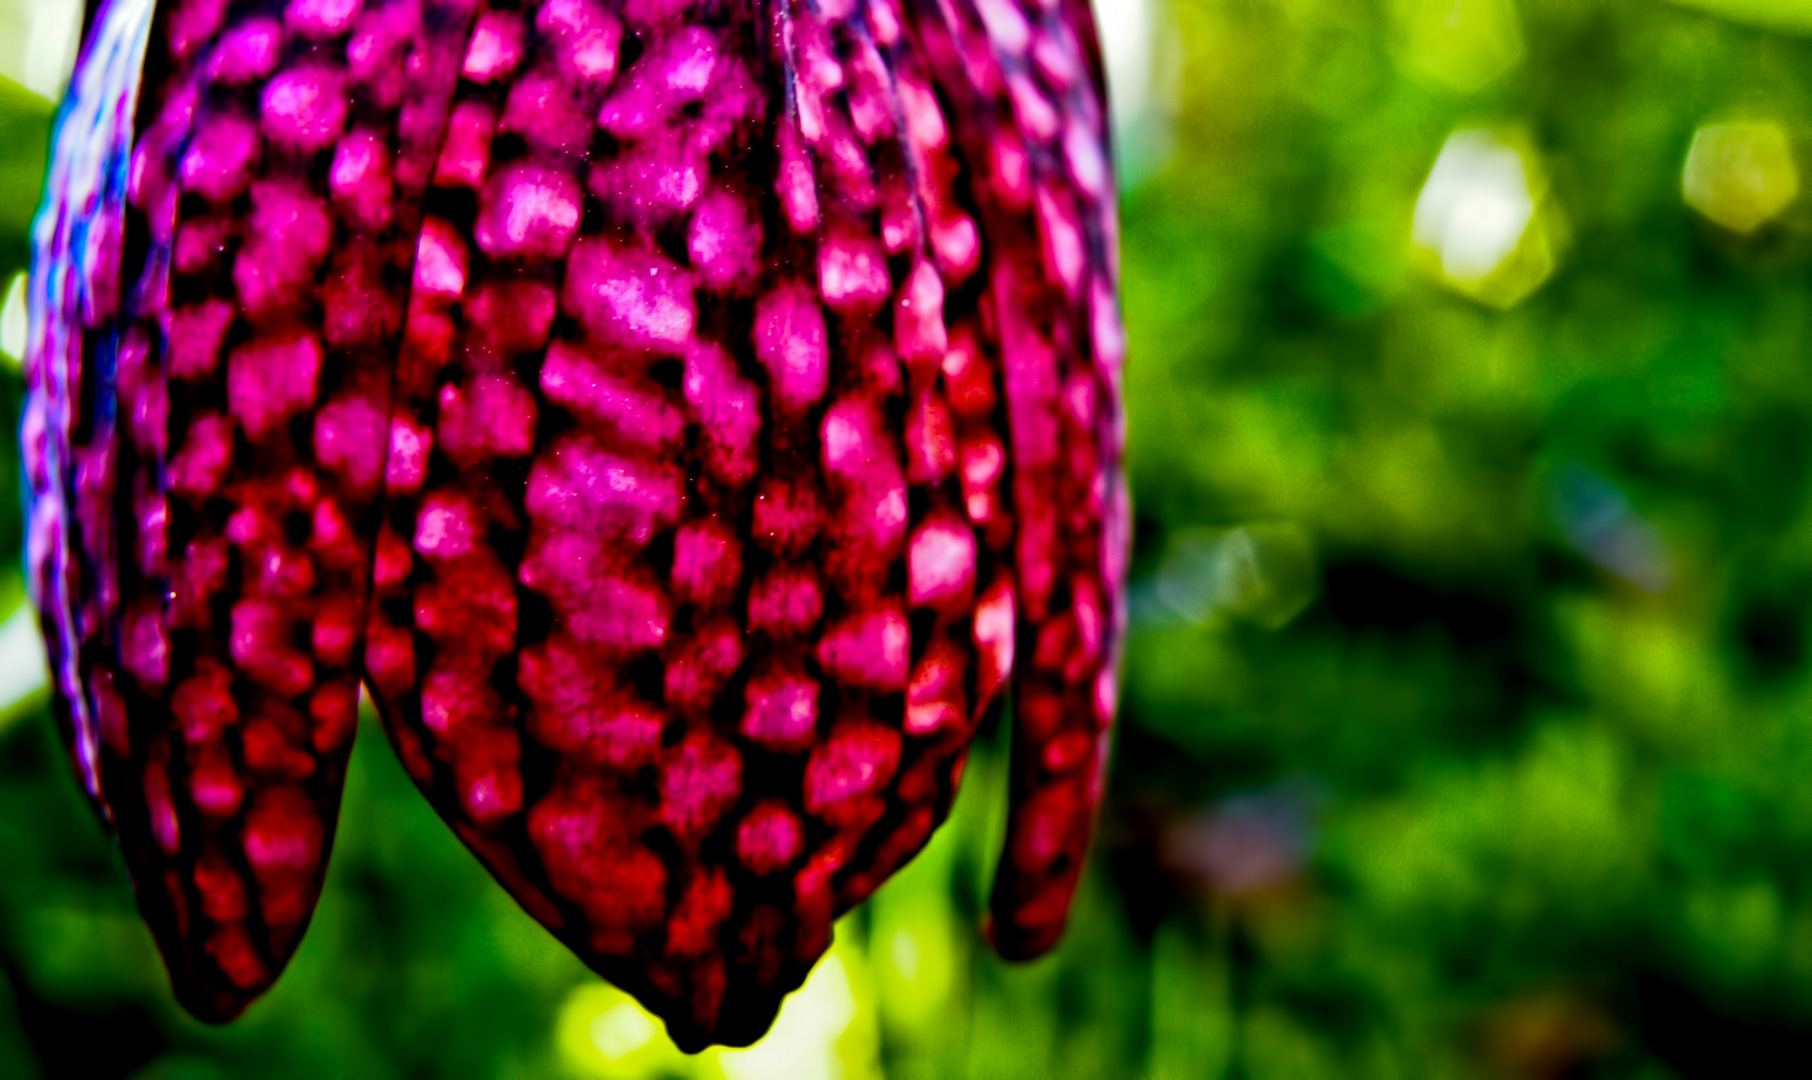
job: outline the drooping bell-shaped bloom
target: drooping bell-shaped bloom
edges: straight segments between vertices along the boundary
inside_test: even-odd
[[[58,713],[86,788],[116,832],[181,1000],[204,1019],[230,1019],[277,977],[313,910],[331,841],[362,680],[405,767],[447,822],[519,902],[590,965],[662,1016],[682,1047],[753,1041],[831,941],[831,924],[921,848],[948,811],[976,725],[1013,693],[1012,810],[992,903],[991,939],[1006,957],[1037,956],[1059,937],[1093,824],[1114,708],[1128,524],[1123,478],[1114,210],[1099,52],[1085,0],[108,0],[97,7],[58,132],[36,243],[25,443],[32,496],[29,561],[51,648]]]

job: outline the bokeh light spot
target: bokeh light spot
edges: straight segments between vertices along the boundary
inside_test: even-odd
[[[25,273],[15,274],[8,285],[0,302],[0,358],[15,368],[22,362],[28,331],[26,300],[27,279]]]
[[[1480,89],[1517,65],[1524,55],[1523,36],[1514,6],[1507,0],[1398,0],[1394,9],[1409,66],[1460,92]]]
[[[1553,240],[1542,214],[1545,185],[1530,154],[1495,133],[1477,128],[1454,131],[1443,146],[1418,197],[1412,224],[1412,243],[1444,283],[1462,294],[1503,309],[1514,306],[1553,274]]]
[[[1683,171],[1682,192],[1686,203],[1710,221],[1734,232],[1747,234],[1779,216],[1800,194],[1800,180],[1786,133],[1779,124],[1760,120],[1703,125],[1694,135]]]
[[[594,1017],[587,1029],[591,1040],[606,1060],[614,1061],[622,1058],[646,1045],[656,1032],[656,1025],[642,1010],[632,1003],[623,1002]]]

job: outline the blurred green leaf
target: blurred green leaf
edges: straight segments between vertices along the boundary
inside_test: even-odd
[[[39,202],[53,111],[51,104],[0,75],[0,147],[6,148],[0,154],[0,281],[10,281],[13,274],[27,265],[30,224]]]

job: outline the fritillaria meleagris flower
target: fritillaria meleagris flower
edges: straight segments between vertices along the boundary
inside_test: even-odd
[[[1088,841],[1114,708],[1128,514],[1121,474],[1116,239],[1099,50],[1084,0],[101,0],[58,126],[32,281],[26,452],[32,495],[29,559],[52,657],[58,714],[86,789],[115,832],[182,1002],[203,1019],[230,1019],[275,980],[312,914],[334,830],[362,681],[404,765],[441,815],[524,907],[592,966],[665,1018],[681,1047],[753,1041],[830,942],[832,921],[914,855],[948,811],[976,725],[1013,690],[1012,810],[992,903],[991,939],[1008,958],[1036,956],[1059,936]]]

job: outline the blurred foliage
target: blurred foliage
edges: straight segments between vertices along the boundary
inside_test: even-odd
[[[28,260],[28,231],[42,185],[52,111],[52,105],[0,74],[0,293],[15,273],[24,268]]]
[[[360,739],[326,897],[296,960],[273,994],[231,1027],[205,1030],[174,1010],[127,885],[40,714],[0,735],[0,1073],[8,1076],[1133,1077],[1670,1077],[1780,1075],[1812,1057],[1812,684],[1806,661],[1812,562],[1812,213],[1803,182],[1812,142],[1812,20],[1804,4],[1747,0],[1176,0],[1155,13],[1163,138],[1143,133],[1123,214],[1125,301],[1134,348],[1127,388],[1138,532],[1123,725],[1096,857],[1062,948],[1024,968],[995,962],[975,932],[1002,826],[1003,731],[979,750],[953,821],[913,865],[840,925],[837,948],[756,1049],[683,1059],[627,999],[589,975],[508,901],[426,809],[368,723]],[[23,212],[45,112],[0,86],[2,125],[0,246]]]

